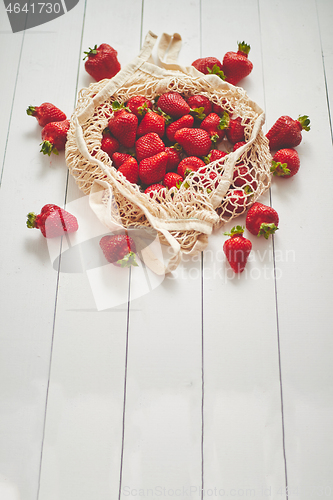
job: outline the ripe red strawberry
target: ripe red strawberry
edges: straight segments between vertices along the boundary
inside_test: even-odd
[[[52,152],[57,155],[58,155],[59,150],[64,150],[67,139],[67,135],[70,125],[70,120],[65,120],[60,122],[53,122],[49,123],[42,129],[41,134],[43,141],[40,145],[42,146],[40,152],[41,152],[50,156]]]
[[[197,70],[205,74],[215,74],[221,78],[223,80],[225,80],[225,76],[223,71],[222,64],[217,58],[213,57],[206,57],[204,58],[200,58],[194,61],[192,64]]]
[[[142,182],[147,185],[155,184],[160,182],[164,178],[166,171],[166,167],[168,160],[168,155],[164,151],[152,156],[144,159],[140,162],[139,167],[139,176]]]
[[[237,85],[239,81],[250,74],[253,68],[253,64],[248,58],[248,54],[250,50],[250,45],[247,45],[244,41],[238,44],[238,51],[236,52],[230,51],[225,54],[223,60],[223,70],[225,74],[227,82],[232,84]]]
[[[152,109],[152,102],[148,100],[145,96],[143,96],[137,95],[139,96],[134,96],[130,98],[126,105],[126,107],[130,109],[130,111],[136,115],[139,119],[143,117],[145,113],[148,109]]]
[[[107,44],[101,44],[98,48],[96,44],[93,49],[89,48],[89,51],[83,53],[85,54],[84,61],[87,57],[85,64],[85,69],[89,75],[93,77],[97,81],[108,78],[109,79],[115,76],[120,70],[121,66],[117,58],[117,51]]]
[[[53,204],[46,204],[41,210],[40,214],[37,215],[31,211],[27,216],[27,220],[26,224],[28,228],[39,228],[45,238],[52,238],[62,236],[65,232],[72,233],[78,230],[78,223],[76,217],[58,206]]]
[[[291,148],[283,149],[277,151],[273,157],[272,162],[271,172],[276,176],[287,178],[294,176],[298,172],[300,165],[300,161],[299,156],[296,150]]]
[[[158,100],[157,105],[163,112],[170,116],[174,118],[179,118],[184,115],[189,114],[190,111],[190,107],[184,99],[180,94],[176,92],[171,91],[161,95]]]
[[[29,106],[26,111],[28,115],[32,116],[36,118],[39,125],[43,127],[49,123],[54,122],[62,121],[66,120],[66,115],[58,108],[52,104],[46,102],[38,106]]]
[[[219,142],[225,137],[226,130],[229,125],[229,115],[225,112],[222,118],[215,113],[210,113],[201,123],[200,127],[208,132],[212,141],[215,143]]]
[[[175,187],[179,188],[181,183],[183,182],[183,177],[180,175],[174,172],[169,172],[164,176],[163,183],[167,188],[172,189],[170,188]]]
[[[131,157],[130,157],[118,168],[118,172],[122,173],[130,183],[138,183],[139,179],[139,167],[137,162],[135,158]]]
[[[191,112],[194,113],[196,118],[203,119],[212,112],[212,104],[209,99],[205,96],[198,94],[199,95],[194,95],[190,96],[187,100],[187,102],[191,109]]]
[[[153,111],[148,110],[142,120],[138,127],[137,132],[137,136],[140,137],[149,133],[154,132],[158,134],[162,138],[165,132],[165,121],[164,117],[158,114]]]
[[[134,146],[136,140],[136,136],[138,125],[138,118],[133,113],[129,112],[124,109],[121,109],[115,113],[113,117],[108,121],[108,127],[113,136],[117,138],[122,145],[129,148]]]
[[[200,182],[204,189],[211,191],[214,189],[216,189],[219,184],[219,179],[216,172],[212,171],[207,174],[206,168],[205,170],[204,168],[201,172],[197,172],[193,174],[192,179],[196,182]]]
[[[155,155],[165,150],[165,145],[157,133],[152,132],[143,136],[138,139],[135,144],[136,156],[139,163],[144,159]]]
[[[114,137],[111,135],[108,129],[103,130],[103,136],[101,142],[101,149],[106,152],[109,156],[111,158],[114,153],[119,149],[120,145],[119,141]]]
[[[165,189],[166,189],[164,185],[160,184],[152,184],[145,189],[144,193],[147,194],[152,198],[154,197],[154,193],[160,193],[161,190],[164,190],[163,198],[164,196],[165,198]]]
[[[186,114],[177,120],[168,125],[166,129],[166,135],[170,142],[174,142],[174,136],[177,131],[183,128],[192,128],[194,123],[194,119],[192,115]]]
[[[267,240],[270,234],[274,234],[278,227],[279,221],[279,217],[276,211],[271,207],[258,202],[255,202],[249,210],[246,217],[246,227],[248,231],[257,236],[265,235],[264,236]]]
[[[192,156],[206,156],[209,152],[211,148],[212,143],[208,132],[202,129],[196,128],[182,128],[175,133],[174,138],[183,148],[187,155]]]
[[[243,163],[237,166],[238,165],[236,165],[233,176],[233,185],[236,187],[242,187],[243,189],[247,188],[247,191],[250,192],[256,189],[257,187],[257,182],[253,177],[251,174],[249,167],[245,165]]]
[[[244,141],[240,141],[236,143],[233,146],[233,151],[235,151],[239,148],[246,144],[246,142]]]
[[[168,157],[168,161],[166,169],[166,172],[176,171],[179,164],[181,160],[181,156],[180,153],[175,147],[171,146],[172,147],[165,147],[164,151],[167,153]]]
[[[219,115],[220,116],[222,116],[225,111],[223,107],[215,103],[212,103],[212,112],[213,112]]]
[[[177,173],[184,178],[190,171],[196,171],[200,168],[204,166],[205,166],[205,162],[199,158],[195,156],[191,156],[184,158],[179,164],[177,169]]]
[[[114,154],[113,152],[112,159],[113,165],[118,169],[126,160],[134,156],[128,153],[121,153],[117,151]]]
[[[231,237],[225,241],[223,246],[223,250],[230,265],[235,273],[239,273],[243,272],[247,262],[250,253],[252,248],[252,244],[250,240],[249,240],[243,236],[244,231],[244,227],[240,226],[236,226],[231,229],[230,233],[223,233]]]
[[[245,141],[245,137],[244,133],[245,129],[241,122],[242,122],[241,117],[237,117],[234,119],[230,119],[228,128],[226,130],[226,135],[229,141],[233,144]]]
[[[205,163],[208,164],[220,159],[221,159],[228,155],[228,153],[224,151],[222,151],[218,149],[212,149],[208,155],[208,156],[204,158]]]
[[[108,262],[112,263],[118,267],[123,267],[138,266],[135,257],[136,247],[135,243],[131,237],[127,235],[123,234],[117,235],[107,235],[101,238],[99,243],[105,257]]]
[[[304,115],[295,120],[288,116],[281,116],[275,123],[267,133],[266,136],[268,138],[270,147],[272,149],[293,148],[297,146],[301,143],[302,139],[302,130],[310,131],[310,120],[308,116]]]
[[[229,194],[228,197],[228,202],[226,206],[226,210],[234,214],[239,214],[243,212],[244,212],[248,198],[248,194],[242,189],[232,189]]]

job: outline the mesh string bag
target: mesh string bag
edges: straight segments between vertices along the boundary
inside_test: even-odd
[[[271,158],[268,141],[262,131],[265,116],[261,108],[249,98],[243,89],[227,83],[214,74],[204,75],[192,66],[185,67],[176,63],[181,44],[181,38],[178,34],[170,35],[164,33],[160,38],[157,54],[160,66],[154,64],[151,54],[158,37],[149,31],[140,54],[114,77],[94,83],[79,92],[77,104],[72,116],[65,151],[66,163],[79,188],[90,197],[90,206],[108,229],[150,226],[157,230],[161,243],[171,246],[172,256],[164,271],[173,271],[180,262],[182,253],[191,254],[202,251],[207,245],[209,235],[216,229],[244,212],[269,188],[271,180],[270,166]],[[223,157],[188,175],[180,187],[146,194],[139,185],[130,183],[114,166],[111,159],[101,148],[103,132],[113,114],[112,102],[126,103],[133,96],[142,95],[151,100],[169,91],[179,92],[186,100],[189,96],[200,94],[227,111],[231,118],[239,117],[244,128],[245,144]]]

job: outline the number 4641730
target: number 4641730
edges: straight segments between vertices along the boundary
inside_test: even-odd
[[[26,3],[22,6],[18,3],[9,3],[6,9],[7,12],[10,13],[18,14],[22,12],[26,13],[30,10],[32,14],[37,13],[41,14],[42,12],[49,14],[53,13],[57,14],[61,12],[61,7],[60,3],[34,3],[30,4]]]

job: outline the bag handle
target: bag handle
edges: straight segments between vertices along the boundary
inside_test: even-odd
[[[160,39],[158,46],[157,53],[159,64],[164,68],[168,70],[173,70],[180,71],[183,73],[192,77],[201,77],[204,75],[193,66],[184,66],[177,64],[178,55],[181,49],[182,41],[180,34],[176,33],[172,35],[166,34],[168,33],[163,33]]]

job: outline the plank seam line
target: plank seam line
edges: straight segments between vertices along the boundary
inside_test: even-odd
[[[280,340],[280,327],[279,320],[278,299],[277,288],[276,267],[275,246],[274,235],[272,235],[272,249],[273,259],[274,281],[275,310],[276,314],[276,329],[277,337],[278,359],[279,380],[280,392],[281,423],[282,431],[282,449],[283,453],[284,469],[286,493],[286,500],[288,500],[288,483],[287,464],[285,440],[285,433],[284,410],[283,394],[282,371],[281,361]],[[263,50],[263,43],[260,4],[260,0],[257,0],[258,14],[260,38],[260,44],[262,67],[263,88],[264,98],[264,102],[265,116],[266,114],[266,104],[265,81]],[[272,193],[270,187],[269,192],[270,205],[272,206]]]
[[[124,447],[125,439],[125,421],[126,407],[127,385],[128,356],[129,331],[130,309],[130,304],[131,298],[130,294],[131,290],[131,268],[129,268],[128,298],[127,307],[127,317],[126,334],[125,357],[124,380],[123,403],[122,431],[121,451],[120,462],[119,487],[118,500],[122,499],[121,498],[122,485],[123,467]]]
[[[201,387],[202,391],[201,410],[201,500],[203,500],[204,490],[204,313],[204,276],[204,255],[201,251],[201,342],[202,346],[201,369]]]

